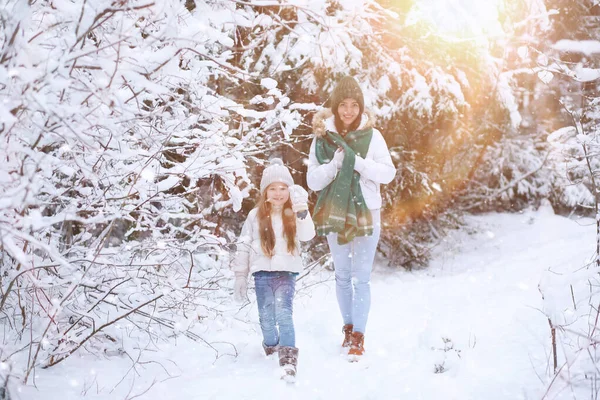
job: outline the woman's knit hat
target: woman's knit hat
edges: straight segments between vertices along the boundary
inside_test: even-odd
[[[355,79],[350,76],[346,76],[340,80],[332,93],[330,99],[331,110],[336,117],[339,117],[337,109],[338,110],[339,105],[344,99],[351,98],[358,102],[360,109],[360,116],[364,111],[364,98],[362,90]]]
[[[278,158],[274,158],[270,161],[270,165],[264,169],[261,180],[260,185],[260,190],[262,194],[269,185],[276,182],[280,182],[290,186],[294,185],[294,181],[291,174],[288,169],[284,165],[282,160]]]

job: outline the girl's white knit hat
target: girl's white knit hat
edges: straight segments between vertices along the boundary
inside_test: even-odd
[[[290,186],[295,185],[291,174],[288,169],[284,165],[282,160],[278,158],[274,158],[270,161],[270,165],[264,169],[262,177],[260,184],[260,190],[262,194],[269,185],[276,182],[280,182]]]

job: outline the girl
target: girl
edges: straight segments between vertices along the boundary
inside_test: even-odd
[[[273,159],[263,173],[260,185],[261,196],[256,207],[249,214],[243,226],[239,240],[238,249],[232,268],[235,273],[234,295],[237,301],[246,298],[248,273],[254,276],[260,326],[263,334],[263,348],[267,356],[278,352],[280,365],[283,369],[282,378],[292,382],[296,374],[298,350],[295,346],[295,333],[292,316],[296,277],[303,268],[299,241],[308,241],[315,236],[314,224],[308,211],[308,193],[302,187],[295,185],[291,174],[280,159]]]
[[[374,118],[364,112],[364,98],[359,84],[350,76],[343,78],[336,86],[330,98],[331,110],[326,109],[316,114],[313,120],[314,139],[310,147],[307,177],[308,186],[319,193],[313,216],[318,235],[326,235],[335,268],[336,294],[344,325],[342,330],[344,334],[342,348],[347,348],[351,361],[356,361],[364,352],[364,336],[370,305],[370,276],[380,234],[380,210],[382,203],[379,184],[388,184],[394,177],[396,171],[385,141],[381,133],[373,127]]]

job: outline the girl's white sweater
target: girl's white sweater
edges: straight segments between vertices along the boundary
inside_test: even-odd
[[[282,214],[272,214],[271,219],[273,230],[276,238],[273,257],[269,258],[262,252],[259,231],[259,225],[257,215],[258,208],[251,210],[243,226],[237,246],[237,251],[231,267],[237,277],[248,277],[248,274],[260,271],[278,271],[301,272],[303,269],[303,264],[300,252],[300,241],[310,241],[315,235],[315,230],[313,221],[309,213],[304,219],[296,218],[296,251],[292,254],[288,252],[287,246],[287,242],[284,236]]]

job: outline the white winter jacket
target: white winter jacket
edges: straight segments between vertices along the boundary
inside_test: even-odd
[[[303,219],[296,218],[296,251],[292,254],[288,252],[287,245],[283,229],[283,222],[281,215],[271,214],[271,221],[276,240],[275,239],[274,254],[272,258],[267,257],[262,251],[259,230],[259,225],[257,216],[258,208],[251,210],[242,228],[237,247],[237,251],[231,267],[237,277],[243,277],[247,279],[249,273],[253,273],[259,271],[278,271],[301,272],[303,269],[303,262],[299,251],[300,247],[299,241],[310,241],[315,235],[315,228],[310,213]]]
[[[380,184],[386,184],[392,181],[396,172],[385,140],[380,132],[373,127],[374,117],[363,112],[359,129],[373,128],[373,135],[365,158],[356,155],[355,169],[360,175],[360,185],[367,207],[372,210],[381,208],[382,202],[380,191]],[[316,114],[313,120],[313,130],[315,137],[311,145],[308,164],[307,183],[312,190],[319,191],[328,186],[335,178],[338,172],[334,162],[323,164],[318,163],[315,152],[315,145],[317,137],[325,135],[326,130],[337,132],[334,121],[334,117],[330,109],[324,109]]]

